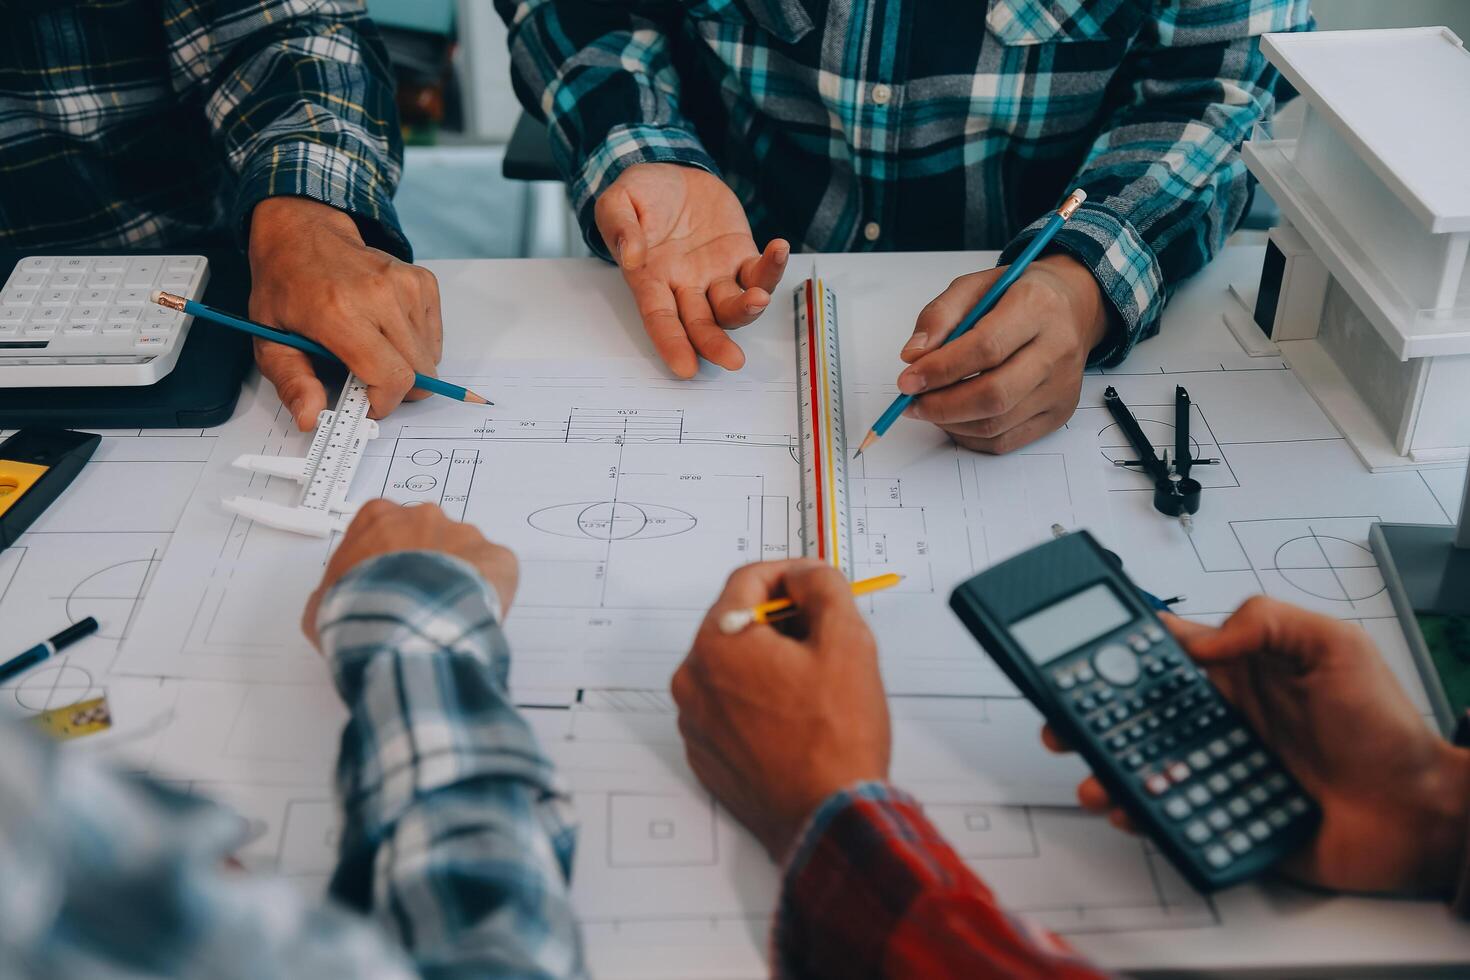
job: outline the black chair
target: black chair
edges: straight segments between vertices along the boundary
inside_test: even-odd
[[[506,179],[528,181],[560,181],[560,175],[555,165],[551,152],[547,127],[541,122],[527,113],[521,112],[506,149],[502,167],[502,174]]]

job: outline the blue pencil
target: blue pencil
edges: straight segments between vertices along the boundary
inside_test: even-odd
[[[162,291],[154,291],[151,295],[152,302],[233,329],[306,352],[340,364],[341,360],[320,344],[303,337],[232,316],[197,302]],[[468,389],[430,376],[415,373],[415,387],[460,401],[489,405],[494,403]]]
[[[1085,191],[1080,188],[1074,191],[1000,278],[994,282],[990,288],[945,340],[945,344],[952,342],[972,329],[999,301],[1014,282],[1018,280],[1035,258],[1086,199]],[[853,458],[858,456],[884,435],[914,400],[916,396],[900,394],[874,424],[861,443]]]

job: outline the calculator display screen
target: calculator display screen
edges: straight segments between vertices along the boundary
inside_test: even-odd
[[[1042,664],[1071,651],[1129,622],[1134,616],[1106,583],[1100,583],[1012,624],[1009,632],[1034,663]]]

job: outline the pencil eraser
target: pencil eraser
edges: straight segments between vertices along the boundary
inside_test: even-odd
[[[1079,205],[1087,200],[1087,194],[1085,190],[1079,187],[1075,189],[1074,193],[1078,200]]]
[[[740,632],[755,619],[749,610],[741,610],[732,610],[722,614],[718,621],[719,630],[724,634],[732,635]]]
[[[150,293],[150,303],[159,304],[163,295],[162,290],[155,290]]]

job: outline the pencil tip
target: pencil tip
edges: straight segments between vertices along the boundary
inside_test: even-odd
[[[872,430],[868,430],[870,431],[866,434],[853,458],[857,458],[878,439],[877,433]]]
[[[472,391],[466,390],[465,401],[476,404],[493,405],[489,400],[478,394]]]

